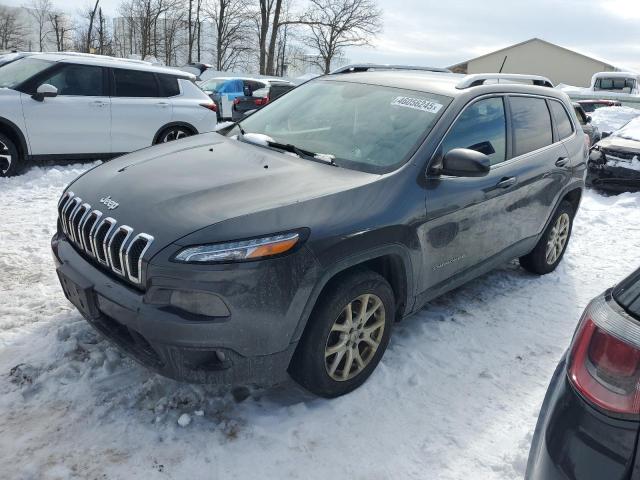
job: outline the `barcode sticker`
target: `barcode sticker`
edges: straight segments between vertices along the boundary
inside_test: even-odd
[[[401,96],[397,96],[392,102],[391,105],[395,106],[399,106],[418,110],[431,113],[438,113],[443,106],[444,105],[425,99]]]

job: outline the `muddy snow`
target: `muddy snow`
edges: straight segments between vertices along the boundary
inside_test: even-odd
[[[586,191],[566,256],[557,271],[542,278],[527,274],[514,261],[435,301],[423,311],[397,325],[390,346],[376,372],[363,387],[349,395],[330,401],[313,397],[291,383],[268,390],[223,390],[177,383],[151,373],[119,353],[90,328],[66,300],[57,283],[48,243],[55,228],[56,202],[64,186],[88,166],[35,168],[18,178],[0,179],[0,462],[0,477],[11,479],[234,479],[258,478],[343,479],[521,479],[538,411],[555,365],[565,350],[581,313],[590,299],[636,268],[640,240],[640,193],[606,197]]]

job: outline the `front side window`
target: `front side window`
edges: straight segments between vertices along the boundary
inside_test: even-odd
[[[519,156],[547,146],[553,144],[553,138],[550,114],[545,100],[541,98],[523,97],[510,97],[510,103],[514,136],[514,156]]]
[[[160,97],[158,85],[155,78],[155,73],[125,69],[114,69],[115,87],[115,97]]]
[[[499,96],[478,101],[466,108],[456,121],[442,142],[440,153],[442,155],[455,148],[464,148],[478,151],[487,155],[492,166],[506,160],[506,119],[503,99]]]
[[[28,57],[10,63],[5,65],[0,68],[0,88],[6,88],[13,89],[39,73],[51,67],[56,63],[53,62],[40,60]]]
[[[559,137],[560,141],[572,135],[573,131],[572,123],[566,111],[560,102],[554,101],[550,101],[549,103]]]
[[[291,144],[308,151],[333,156],[336,165],[371,172],[390,171],[406,161],[412,151],[434,125],[451,101],[450,97],[420,91],[406,90],[398,88],[324,79],[310,82],[291,91],[276,102],[271,103],[244,120],[240,124],[245,132],[264,134],[280,144]],[[237,127],[226,133],[231,136],[240,132]]]
[[[75,64],[66,64],[59,70],[50,77],[42,79],[39,84],[50,84],[54,86],[58,89],[58,95],[75,96],[100,96],[104,95],[103,84],[103,71],[101,67]]]

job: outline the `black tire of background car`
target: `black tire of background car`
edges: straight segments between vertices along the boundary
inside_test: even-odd
[[[172,139],[165,142],[165,137],[170,133],[174,132],[184,134],[179,138],[185,138],[193,135],[193,131],[186,127],[178,126],[171,126],[162,131],[157,137],[156,144],[166,143],[170,141],[174,141],[176,139]]]
[[[573,206],[567,201],[562,201],[555,212],[544,233],[532,251],[528,254],[518,259],[520,264],[525,270],[539,275],[543,275],[554,271],[557,266],[563,257],[571,237],[574,216],[575,212]],[[557,259],[551,264],[547,263],[546,258],[547,243],[552,230],[557,220],[565,212],[569,217],[569,227],[567,239],[561,252]]]
[[[0,163],[0,177],[6,177],[18,175],[21,172],[24,165],[18,149],[12,140],[4,134],[0,133],[0,142],[7,148],[0,151],[0,155],[10,155],[12,160],[9,168],[5,171],[6,167],[6,163]],[[0,162],[6,161],[0,157]],[[2,149],[1,144],[0,149]]]
[[[388,345],[395,316],[395,300],[393,290],[384,277],[370,270],[359,269],[337,277],[321,294],[309,319],[307,326],[297,347],[289,367],[289,373],[295,381],[316,395],[331,398],[346,394],[362,385],[375,369]],[[366,293],[374,294],[381,299],[385,309],[385,326],[379,346],[370,361],[359,374],[349,380],[337,381],[330,377],[325,366],[325,349],[332,326],[345,307],[355,298]]]

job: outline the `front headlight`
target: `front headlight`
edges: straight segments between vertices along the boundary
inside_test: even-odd
[[[191,263],[231,262],[255,260],[282,254],[294,248],[298,243],[301,235],[297,232],[291,232],[246,240],[189,247],[182,250],[173,258],[177,261]]]

